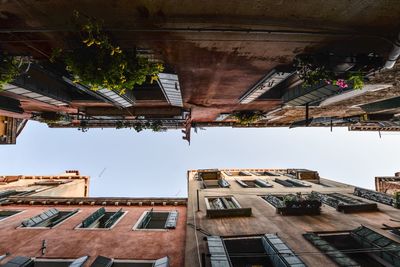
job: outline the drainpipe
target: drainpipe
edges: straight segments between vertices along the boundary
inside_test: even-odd
[[[389,69],[393,68],[393,67],[395,64],[400,55],[400,32],[398,36],[397,35],[397,40],[394,42],[393,47],[384,66],[384,68]]]

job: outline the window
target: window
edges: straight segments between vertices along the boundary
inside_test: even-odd
[[[263,199],[274,207],[275,207],[277,213],[283,215],[316,215],[320,214],[321,208],[321,201],[315,193],[309,194],[304,194],[298,193],[296,194],[278,195],[274,195],[270,194],[262,197]]]
[[[323,203],[334,208],[338,211],[346,213],[349,212],[375,211],[378,210],[376,203],[370,203],[353,197],[348,195],[337,193],[322,194],[317,192],[314,192],[319,198]]]
[[[298,256],[275,234],[266,234],[260,236],[238,237],[230,237],[208,236],[207,241],[210,256],[211,266],[230,266],[234,267],[251,266],[259,266],[278,267],[283,266],[304,267],[306,266]]]
[[[90,267],[168,267],[169,265],[169,257],[164,257],[160,259],[156,260],[123,260],[113,259],[101,256],[98,256],[95,260]]]
[[[277,183],[282,185],[286,187],[311,187],[311,185],[310,185],[298,180],[290,178],[286,179],[285,180],[276,178],[274,181]]]
[[[121,209],[115,212],[107,212],[103,206],[84,220],[82,222],[78,228],[93,229],[97,228],[102,229],[108,229],[114,226],[118,220],[122,217],[124,213],[121,207]]]
[[[140,220],[133,229],[175,229],[176,227],[178,216],[178,211],[153,211],[153,209],[149,211],[146,211]]]
[[[72,216],[80,210],[78,209],[71,211],[60,211],[55,208],[52,208],[36,216],[30,218],[22,222],[22,227],[28,227],[26,228],[33,227],[53,227],[59,224],[68,218]]]
[[[251,216],[251,208],[242,208],[235,198],[233,197],[208,197],[204,200],[206,200],[207,214],[208,217],[213,218],[219,217],[240,216]]]
[[[4,210],[0,211],[0,221],[7,218],[12,216],[21,212],[22,211],[10,210]]]
[[[397,266],[400,261],[400,256],[398,252],[400,249],[400,244],[364,226],[361,226],[351,231],[331,232],[307,233],[303,235],[309,242],[329,257],[340,266],[355,266],[372,267]],[[350,250],[353,253],[342,253]]]
[[[5,267],[79,267],[83,266],[86,261],[88,258],[88,256],[84,256],[80,258],[76,259],[54,259],[36,258],[32,258],[19,256],[10,260],[2,266]]]
[[[260,179],[256,179],[254,180],[236,180],[238,184],[245,188],[262,188],[273,187],[271,184],[264,180]]]

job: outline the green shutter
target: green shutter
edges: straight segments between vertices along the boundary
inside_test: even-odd
[[[105,208],[103,207],[99,209],[98,210],[88,217],[83,221],[82,222],[82,227],[85,228],[89,227],[91,224],[103,216],[104,216],[105,212]]]
[[[105,222],[104,227],[107,228],[111,227],[119,218],[123,215],[122,208],[116,212]]]
[[[36,216],[35,216],[23,221],[22,224],[25,227],[34,227],[44,222],[45,221],[58,215],[59,211],[57,209],[53,208],[52,208]]]
[[[113,264],[113,260],[110,258],[105,257],[101,256],[97,256],[95,260],[90,266],[91,267],[111,267]]]

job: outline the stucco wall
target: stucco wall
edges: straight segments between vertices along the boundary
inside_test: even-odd
[[[166,211],[178,209],[179,215],[176,229],[163,231],[131,230],[144,211],[150,210],[152,206],[124,206],[122,211],[128,211],[117,224],[110,230],[73,230],[77,225],[94,211],[100,208],[99,206],[4,206],[0,210],[23,210],[23,212],[4,220],[0,221],[0,255],[11,253],[2,263],[18,255],[22,256],[41,257],[42,240],[47,240],[47,250],[44,258],[76,258],[86,255],[91,256],[85,266],[89,266],[92,261],[99,255],[117,259],[147,259],[151,260],[169,256],[171,261],[171,266],[184,266],[184,252],[186,225],[186,206],[154,206],[154,210]],[[72,210],[78,207],[81,211],[52,229],[28,229],[18,228],[23,220],[43,212],[51,207],[55,207],[60,210]],[[115,211],[122,207],[106,207],[106,211]]]

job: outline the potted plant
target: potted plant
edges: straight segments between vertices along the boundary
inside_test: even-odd
[[[153,81],[157,79],[158,75],[164,68],[162,64],[151,62],[146,58],[138,55],[136,49],[124,50],[114,43],[98,22],[92,18],[87,18],[87,22],[79,27],[81,40],[76,48],[72,50],[62,51],[61,49],[55,50],[51,59],[53,62],[60,61],[64,63],[68,72],[73,78],[74,82],[84,85],[92,90],[96,90],[105,88],[124,94],[125,90],[132,90],[136,85],[140,85],[149,80]],[[75,14],[77,20],[81,17],[77,11]]]
[[[323,54],[302,54],[297,56],[294,60],[294,66],[298,75],[303,82],[302,87],[308,87],[320,84],[332,85],[336,86],[341,90],[348,88],[359,89],[363,88],[365,74],[374,69],[378,68],[382,63],[382,59],[374,54],[367,55],[343,56],[336,55],[332,53],[327,53]]]
[[[265,118],[264,114],[260,111],[253,111],[247,110],[249,111],[239,111],[232,114],[232,117],[236,119],[240,125],[248,125],[256,122],[261,119]]]
[[[29,70],[31,61],[30,57],[22,56],[13,56],[6,53],[0,53],[0,90],[3,89],[4,85],[5,85],[13,81],[16,77],[20,75],[21,73],[26,72]]]

